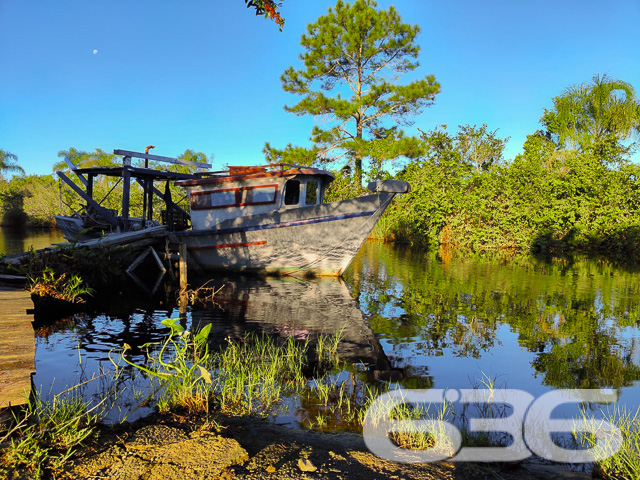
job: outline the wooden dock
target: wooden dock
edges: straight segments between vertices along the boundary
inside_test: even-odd
[[[32,384],[31,376],[35,371],[35,339],[32,323],[34,315],[26,313],[28,309],[33,309],[33,304],[29,292],[21,289],[0,286],[0,409],[10,406],[16,406],[27,402],[27,395],[31,392]]]

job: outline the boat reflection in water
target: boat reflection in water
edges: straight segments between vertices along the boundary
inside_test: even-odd
[[[325,335],[339,335],[338,351],[340,358],[350,363],[362,364],[375,379],[389,381],[400,381],[403,377],[403,371],[392,366],[346,285],[340,278],[317,278],[309,281],[291,277],[274,278],[240,277],[210,279],[205,286],[220,289],[215,295],[214,302],[194,307],[192,311],[192,323],[195,328],[201,328],[208,324],[212,324],[210,338],[213,347],[223,346],[226,338],[242,338],[248,331],[304,340],[308,338],[313,347],[315,337]]]

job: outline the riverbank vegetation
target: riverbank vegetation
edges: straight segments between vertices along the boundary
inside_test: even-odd
[[[633,141],[640,131],[640,104],[633,87],[628,83],[596,75],[591,82],[571,87],[553,100],[554,108],[545,111],[540,120],[542,129],[528,136],[523,148],[524,152],[512,160],[503,160],[502,153],[507,139],[500,138],[485,126],[460,126],[456,134],[450,134],[444,125],[420,134],[420,141],[424,152],[420,159],[410,162],[396,174],[397,178],[408,181],[412,187],[412,192],[399,198],[378,230],[381,237],[434,248],[442,247],[477,253],[505,251],[517,253],[541,252],[555,254],[585,252],[640,259],[640,229],[638,191],[640,187],[640,166],[629,160],[639,145]]]

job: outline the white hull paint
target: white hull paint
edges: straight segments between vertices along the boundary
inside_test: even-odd
[[[211,229],[180,232],[178,234],[186,243],[188,251],[201,267],[208,270],[222,270],[301,275],[340,276],[347,268],[393,197],[395,193],[382,192],[373,195],[308,207],[281,210],[264,214],[236,218],[226,221]]]

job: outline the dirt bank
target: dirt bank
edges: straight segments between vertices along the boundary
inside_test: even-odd
[[[129,425],[102,428],[99,437],[71,460],[63,471],[54,472],[53,479],[68,479],[162,480],[231,478],[246,479],[398,479],[434,480],[447,479],[502,479],[506,480],[573,479],[589,479],[591,475],[572,472],[562,466],[548,466],[529,462],[507,465],[454,465],[447,462],[413,465],[390,462],[369,453],[361,436],[353,434],[326,434],[289,428],[262,420],[216,416],[197,419],[172,415],[154,417]],[[32,478],[33,472],[13,472],[9,478],[13,480]]]

